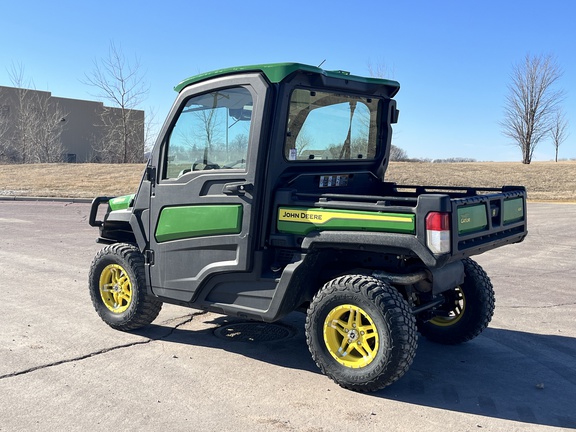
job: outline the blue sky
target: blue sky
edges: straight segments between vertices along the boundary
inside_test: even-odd
[[[431,158],[466,157],[480,160],[521,161],[521,153],[501,132],[500,125],[511,67],[528,54],[553,54],[565,73],[558,84],[568,92],[564,107],[570,126],[570,135],[560,148],[559,158],[576,158],[576,48],[576,2],[571,0],[402,1],[253,1],[167,1],[163,2],[107,0],[95,2],[63,1],[27,1],[3,2],[0,17],[0,85],[11,86],[8,71],[12,64],[21,64],[37,89],[51,91],[55,96],[80,99],[93,99],[94,90],[81,83],[84,74],[93,70],[93,61],[107,55],[110,41],[121,47],[128,60],[137,57],[150,87],[149,95],[141,109],[155,109],[157,121],[162,123],[176,95],[172,87],[186,77],[202,72],[237,65],[292,61],[318,65],[325,60],[322,68],[347,70],[357,75],[368,75],[368,63],[386,65],[388,77],[401,82],[401,89],[397,97],[400,119],[395,128],[395,143],[413,157]],[[553,160],[555,150],[550,142],[540,142],[533,160]]]

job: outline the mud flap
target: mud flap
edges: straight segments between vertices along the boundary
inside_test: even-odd
[[[458,286],[464,282],[465,273],[464,270],[464,266],[461,260],[447,264],[441,268],[429,269],[432,274],[433,281],[432,292],[435,295],[454,288]]]

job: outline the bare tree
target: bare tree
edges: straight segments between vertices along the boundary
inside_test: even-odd
[[[12,145],[12,160],[24,163],[49,163],[62,161],[62,157],[64,150],[62,142],[62,134],[66,115],[61,109],[58,104],[52,101],[49,93],[28,89],[27,87],[35,88],[33,82],[25,79],[24,68],[20,65],[13,65],[9,71],[10,80],[16,89],[15,112],[13,116],[14,131],[11,137]]]
[[[29,96],[30,90],[25,87],[34,87],[30,80],[25,80],[23,66],[12,64],[11,68],[8,72],[12,85],[16,88],[16,93],[15,114],[13,142],[18,150],[19,156],[19,161],[25,163],[31,163],[33,126],[36,122],[34,120],[34,107]]]
[[[406,151],[394,145],[391,145],[390,156],[390,160],[393,161],[404,161],[408,159],[408,156]]]
[[[34,163],[50,163],[61,162],[64,151],[62,140],[62,133],[65,126],[65,114],[61,109],[58,104],[52,102],[48,96],[36,93],[32,99],[33,107],[31,110],[33,116],[30,116],[32,132],[30,136],[31,147],[31,151],[28,155],[28,161]]]
[[[394,75],[384,61],[380,60],[374,63],[369,60],[367,65],[368,71],[371,77],[384,79]],[[395,145],[391,145],[389,156],[390,161],[404,161],[408,159],[408,156],[406,151]],[[393,129],[393,136],[398,133]]]
[[[0,162],[9,163],[17,161],[17,153],[13,143],[10,125],[10,105],[7,104],[3,98],[0,101]]]
[[[370,76],[376,78],[389,79],[394,75],[394,71],[388,67],[388,66],[381,58],[375,62],[368,60],[367,64],[367,68]]]
[[[194,115],[196,116],[201,127],[196,130],[196,135],[199,141],[205,143],[205,147],[209,150],[213,150],[213,146],[218,140],[222,139],[223,120],[221,119],[215,101],[215,107],[212,109],[203,109],[195,112]]]
[[[299,132],[295,142],[296,150],[298,156],[302,156],[304,151],[310,148],[313,143],[313,139],[312,139],[304,126]]]
[[[555,161],[558,162],[558,154],[560,145],[567,139],[568,135],[567,126],[568,128],[568,122],[564,115],[562,111],[558,110],[555,115],[553,124],[550,133],[555,150]]]
[[[144,118],[138,115],[137,109],[147,96],[149,88],[141,71],[139,62],[136,58],[132,63],[128,61],[121,50],[114,43],[110,43],[107,57],[94,62],[94,68],[90,73],[86,74],[83,83],[93,87],[97,90],[94,96],[113,104],[112,108],[104,107],[101,117],[105,132],[101,140],[96,146],[96,151],[102,161],[106,161],[119,163],[140,162],[143,156],[143,140]]]
[[[514,66],[511,76],[511,82],[508,86],[509,91],[505,104],[504,119],[501,123],[504,135],[512,139],[522,152],[522,163],[530,164],[535,150],[539,142],[550,133],[554,123],[555,113],[564,97],[564,91],[555,89],[554,86],[562,75],[562,71],[553,56],[547,55],[532,56],[528,53],[522,61]]]
[[[109,107],[103,106],[100,112],[100,122],[99,126],[102,133],[96,137],[93,147],[95,154],[95,161],[106,163],[134,163],[142,161],[144,148],[144,117],[142,111],[128,110],[123,110],[120,108]]]
[[[246,134],[239,134],[235,136],[234,136],[230,144],[230,148],[228,149],[232,152],[235,152],[244,155],[248,146],[248,135]]]
[[[149,107],[145,117],[144,134],[144,148],[145,152],[151,152],[156,140],[158,133],[158,124],[156,120],[157,115],[157,111],[153,107]]]

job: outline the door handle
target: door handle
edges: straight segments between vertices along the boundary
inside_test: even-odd
[[[245,195],[246,192],[250,192],[253,188],[254,184],[246,182],[242,182],[240,183],[231,183],[225,184],[223,188],[222,193],[226,195]]]

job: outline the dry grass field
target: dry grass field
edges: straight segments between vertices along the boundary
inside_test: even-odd
[[[457,163],[446,164],[395,162],[390,164],[386,179],[400,184],[413,185],[499,187],[505,185],[525,185],[528,191],[528,197],[532,201],[576,202],[576,162],[536,162],[526,166],[519,162]],[[89,164],[35,164],[33,165],[0,165],[0,196],[23,196],[91,198],[98,195],[116,196],[136,192],[145,164],[117,165]]]

